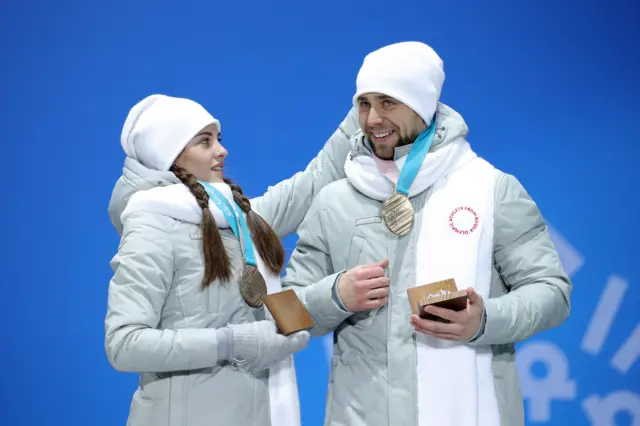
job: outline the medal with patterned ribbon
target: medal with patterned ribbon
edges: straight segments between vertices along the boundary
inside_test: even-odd
[[[248,305],[255,308],[261,307],[264,302],[264,298],[267,293],[267,287],[264,278],[258,269],[254,249],[249,230],[242,211],[235,201],[231,203],[223,196],[221,192],[212,185],[206,182],[199,181],[204,187],[210,198],[225,216],[234,233],[238,238],[242,248],[244,260],[244,267],[239,282],[239,286],[240,294]]]
[[[436,120],[434,115],[431,125],[417,137],[412,148],[409,153],[400,173],[394,194],[384,202],[382,214],[386,225],[391,232],[399,236],[403,236],[409,233],[413,226],[414,218],[414,210],[408,196],[410,187],[414,180],[431,146],[435,134],[436,124]]]

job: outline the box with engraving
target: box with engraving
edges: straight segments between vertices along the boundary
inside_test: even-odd
[[[460,311],[466,309],[467,305],[467,297],[466,290],[458,290],[454,278],[410,288],[407,291],[413,313],[418,315],[420,318],[443,322],[449,322],[440,317],[425,312],[424,307],[432,305],[456,311]]]

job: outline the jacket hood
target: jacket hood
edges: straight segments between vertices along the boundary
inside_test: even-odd
[[[442,103],[438,103],[438,107],[436,113],[436,121],[437,127],[435,136],[429,152],[434,152],[456,140],[461,138],[466,139],[469,130],[466,123],[460,114],[450,107]],[[372,146],[360,128],[353,136],[351,142],[354,147],[351,154],[352,156],[366,155],[372,157],[374,156]],[[394,160],[401,158],[409,153],[413,144],[410,144],[395,148],[394,156]]]
[[[132,195],[138,192],[147,190],[153,188],[173,185],[181,182],[171,171],[158,171],[150,169],[144,166],[136,160],[130,157],[126,157],[124,163],[122,175],[117,181],[114,186],[108,208],[108,212],[111,222],[120,236],[123,228],[121,217]]]

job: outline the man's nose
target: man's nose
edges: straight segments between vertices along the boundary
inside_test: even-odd
[[[367,123],[369,126],[373,126],[382,124],[382,118],[377,112],[375,108],[370,108],[369,113],[367,119]]]

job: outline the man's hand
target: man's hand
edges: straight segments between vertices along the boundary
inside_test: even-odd
[[[473,288],[467,288],[467,309],[458,312],[435,306],[429,306],[425,308],[426,312],[448,320],[451,323],[443,323],[435,321],[423,319],[416,315],[411,315],[410,321],[415,330],[441,339],[456,341],[468,341],[478,330],[481,324],[483,308],[483,301],[481,296],[477,294]]]
[[[354,312],[379,308],[388,302],[388,294],[389,278],[385,276],[385,270],[390,262],[386,259],[382,261],[374,264],[362,265],[357,266],[341,275],[338,284],[338,293],[345,306],[349,311]]]

